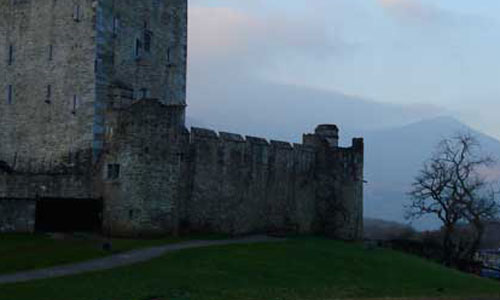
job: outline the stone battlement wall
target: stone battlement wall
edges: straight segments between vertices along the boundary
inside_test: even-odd
[[[362,213],[362,195],[363,151],[362,140],[357,139],[353,140],[353,147],[347,148],[297,144],[280,141],[268,141],[263,138],[247,136],[198,128],[191,128],[189,147],[190,166],[189,170],[191,186],[186,202],[186,215],[180,219],[187,222],[189,228],[196,231],[212,231],[236,234],[252,232],[301,233],[316,232],[325,230],[349,238],[359,236]]]
[[[172,108],[152,99],[137,102],[125,109],[113,110],[109,116],[104,159],[102,163],[104,175],[108,164],[120,165],[120,179],[103,180],[103,193],[105,201],[105,229],[115,234],[128,235],[152,234],[166,232],[222,232],[232,234],[242,234],[258,232],[279,233],[294,233],[329,232],[332,236],[339,235],[347,240],[361,237],[363,148],[362,140],[353,140],[353,148],[331,147],[328,141],[317,135],[308,135],[304,144],[293,144],[281,141],[270,141],[260,138],[194,127],[189,131],[182,127],[176,127],[164,116],[172,114]]]
[[[307,232],[312,225],[300,215],[312,208],[314,195],[313,185],[316,160],[316,152],[314,148],[277,141],[268,142],[266,139],[223,132],[219,133],[206,129],[192,128],[190,138],[190,161],[189,172],[192,185],[187,202],[186,215],[183,219],[193,231],[221,231],[235,234],[256,231],[300,231]]]
[[[106,233],[127,236],[173,234],[188,232],[220,232],[235,235],[253,233],[321,233],[344,239],[360,239],[362,232],[363,167],[363,139],[353,139],[353,147],[345,148],[331,146],[337,142],[322,137],[319,133],[305,135],[303,145],[261,138],[199,128],[188,130],[167,118],[183,111],[155,100],[148,99],[135,102],[127,108],[107,110],[102,159],[97,162],[92,161],[92,149],[75,153],[69,153],[54,163],[50,159],[34,161],[19,157],[14,161],[0,161],[0,195],[2,215],[12,221],[0,224],[3,229],[15,226],[21,229],[34,224],[33,208],[39,199],[104,199],[103,228]],[[26,208],[26,214],[20,214],[24,210],[15,209],[16,205]],[[21,223],[12,225],[17,216],[22,219]],[[116,175],[111,168],[118,168]]]

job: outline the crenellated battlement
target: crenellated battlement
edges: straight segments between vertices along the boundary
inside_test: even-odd
[[[164,115],[169,115],[170,107],[150,99],[146,99],[117,112],[116,122],[111,125],[114,134],[109,141],[110,147],[103,164],[120,164],[120,186],[114,181],[104,183],[104,195],[121,195],[123,201],[113,201],[113,213],[107,218],[110,222],[107,228],[136,228],[131,231],[150,232],[164,231],[223,232],[233,234],[241,234],[253,232],[295,233],[320,232],[346,239],[357,239],[361,236],[362,220],[360,216],[362,204],[363,139],[354,139],[351,147],[338,147],[338,128],[334,125],[320,125],[313,134],[305,134],[303,143],[293,143],[228,132],[218,132],[211,129],[194,127],[189,130],[170,126]],[[144,206],[157,208],[153,210],[142,210],[140,223],[136,220],[128,220],[126,212],[141,210]],[[164,215],[169,225],[165,227],[154,220],[159,213]],[[145,189],[153,184],[157,187],[144,194]],[[127,194],[123,191],[121,187],[127,187]],[[348,219],[341,220],[347,213]]]
[[[217,140],[218,144],[222,144],[229,142],[245,143],[251,146],[260,146],[269,148],[296,151],[316,152],[318,147],[322,147],[323,137],[316,134],[304,134],[304,143],[301,144],[297,143],[291,143],[286,141],[268,140],[266,138],[251,136],[244,136],[236,133],[220,132],[210,129],[196,127],[192,127],[190,131],[191,141],[193,142],[205,139]],[[338,158],[348,157],[348,155],[344,155],[344,153],[358,152],[362,152],[364,147],[362,138],[354,138],[351,147],[340,147],[336,146],[330,148],[334,152],[338,152]]]

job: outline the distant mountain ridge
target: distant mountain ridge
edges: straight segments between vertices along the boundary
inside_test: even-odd
[[[243,81],[225,85],[223,80],[211,79],[192,83],[188,93],[189,101],[188,117],[194,125],[200,124],[218,130],[227,131],[289,141],[299,142],[303,133],[310,132],[319,124],[332,123],[338,125],[341,131],[342,141],[349,143],[352,137],[361,135],[364,130],[379,129],[398,126],[422,119],[422,111],[433,116],[437,115],[438,108],[427,106],[407,106],[370,101],[359,97],[347,95],[342,93],[292,85],[270,83],[256,80]]]

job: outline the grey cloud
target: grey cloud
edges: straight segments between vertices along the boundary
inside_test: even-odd
[[[344,51],[352,52],[355,46],[346,42],[340,37],[322,20],[315,20],[308,17],[304,19],[298,19],[277,14],[262,16],[257,16],[226,7],[215,7],[193,6],[191,10],[190,27],[190,52],[193,60],[219,60],[235,62],[240,65],[244,63],[249,64],[251,68],[257,65],[266,65],[279,59],[285,55],[300,56],[306,56],[317,59],[324,59],[332,55],[340,54]]]

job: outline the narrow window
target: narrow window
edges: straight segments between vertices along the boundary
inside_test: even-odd
[[[51,101],[52,89],[50,84],[48,85],[47,86],[46,94],[46,98],[45,102],[47,103],[50,103]]]
[[[149,97],[149,90],[145,88],[141,88],[140,90],[139,97],[141,99],[145,99]]]
[[[9,45],[8,56],[8,65],[12,65],[14,57],[14,49],[13,45]]]
[[[107,173],[107,179],[112,180],[114,180],[119,179],[120,173],[120,165],[118,164],[108,164]]]
[[[170,64],[171,60],[171,48],[168,48],[167,51],[167,63]]]
[[[143,31],[144,51],[148,53],[150,52],[151,48],[152,37],[152,33],[149,29],[149,25],[147,21],[144,21],[143,30]]]
[[[78,99],[76,95],[74,95],[73,98],[72,106],[72,110],[71,112],[74,116],[76,113],[76,111]]]
[[[8,104],[12,104],[13,100],[13,89],[12,85],[8,85],[7,90],[7,102]]]
[[[118,33],[119,25],[119,17],[115,16],[113,18],[113,34],[115,37]]]
[[[140,57],[140,51],[142,44],[140,40],[141,39],[136,39],[135,48],[135,57],[138,58]]]
[[[80,5],[75,5],[74,8],[73,17],[74,21],[79,22],[80,20]]]
[[[48,52],[48,60],[51,61],[53,60],[53,45],[49,45]]]

